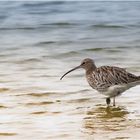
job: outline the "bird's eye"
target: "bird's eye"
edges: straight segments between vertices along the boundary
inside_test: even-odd
[[[86,63],[84,62],[81,64],[84,65]]]

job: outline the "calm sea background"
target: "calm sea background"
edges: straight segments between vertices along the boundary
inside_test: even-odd
[[[0,113],[0,139],[5,140],[61,140],[65,139],[76,140],[85,140],[98,139],[109,140],[128,139],[140,139],[140,111],[139,107],[140,95],[140,85],[126,92],[122,96],[117,98],[117,108],[106,113],[105,104],[105,98],[89,87],[85,79],[83,70],[78,70],[65,77],[63,81],[58,80],[68,70],[80,64],[82,59],[89,57],[94,59],[97,66],[106,65],[113,65],[126,68],[129,71],[140,76],[140,2],[66,2],[62,1],[52,2],[35,2],[31,1],[15,2],[1,1],[0,4]]]

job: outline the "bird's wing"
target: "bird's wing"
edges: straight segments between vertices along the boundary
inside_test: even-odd
[[[93,81],[97,88],[107,88],[114,85],[125,84],[132,82],[134,82],[138,80],[139,78],[136,76],[132,74],[127,72],[125,69],[117,67],[103,66],[98,68],[92,73],[92,75],[94,80]]]

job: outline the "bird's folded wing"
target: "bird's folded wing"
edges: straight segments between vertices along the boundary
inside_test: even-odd
[[[96,87],[99,88],[105,88],[109,87],[113,85],[126,84],[128,83],[137,81],[139,78],[136,76],[132,74],[127,72],[125,69],[117,67],[103,66],[98,68],[93,72],[92,76],[93,75],[94,80],[94,84],[96,84]]]

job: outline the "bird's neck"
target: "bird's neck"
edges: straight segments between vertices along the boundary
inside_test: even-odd
[[[87,75],[92,73],[92,72],[96,70],[97,67],[94,65],[92,66],[87,69],[86,68],[86,73]]]

